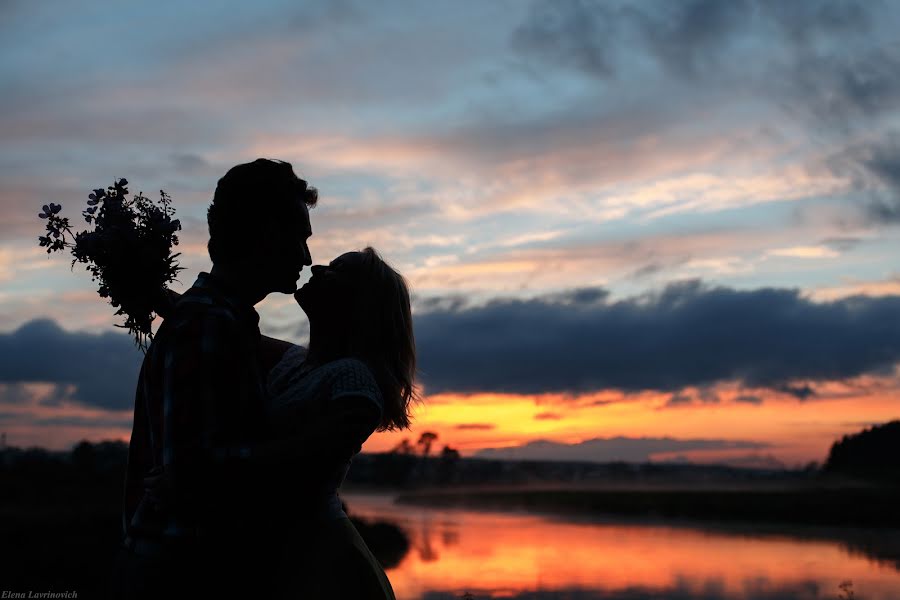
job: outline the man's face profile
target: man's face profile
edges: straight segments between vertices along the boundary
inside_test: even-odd
[[[297,290],[297,282],[303,267],[311,265],[312,261],[308,245],[308,240],[312,234],[308,208],[302,200],[297,198],[292,201],[292,209],[285,218],[276,222],[272,229],[272,234],[266,241],[268,246],[266,270],[271,274],[273,291],[292,294]]]

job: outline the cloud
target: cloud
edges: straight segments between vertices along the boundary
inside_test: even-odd
[[[128,417],[122,417],[111,415],[92,415],[88,416],[78,415],[50,416],[38,417],[33,415],[16,413],[1,413],[0,418],[0,425],[6,426],[11,425],[20,427],[25,426],[32,428],[78,428],[89,429],[94,428],[106,430],[115,429],[127,431],[132,428],[132,419]]]
[[[596,83],[595,92],[603,98],[619,97],[623,104],[651,93],[664,94],[672,115],[709,122],[716,114],[726,115],[716,128],[723,136],[738,123],[756,123],[765,130],[770,122],[785,120],[785,126],[771,140],[770,147],[794,152],[793,164],[814,167],[820,147],[849,145],[867,136],[885,151],[872,153],[872,160],[860,165],[874,185],[889,188],[891,192],[862,206],[873,224],[900,222],[897,188],[897,149],[888,133],[896,127],[892,117],[900,100],[900,49],[892,25],[899,16],[896,4],[881,2],[847,2],[836,0],[785,3],[774,0],[743,0],[739,1],[689,0],[683,2],[599,3],[538,1],[511,34],[511,48],[537,76],[551,82],[561,81],[560,70],[568,70]],[[671,116],[664,120],[671,128]]]
[[[574,67],[603,78],[612,77],[616,71],[616,58],[614,54],[613,36],[616,28],[616,14],[612,8],[604,4],[591,5],[578,1],[563,5],[553,2],[534,2],[528,17],[512,32],[511,43],[513,48],[521,53],[541,58],[546,61]]]
[[[455,429],[462,430],[491,430],[496,428],[496,425],[491,423],[463,423],[455,426]]]
[[[793,385],[786,383],[783,383],[772,386],[775,390],[792,396],[800,400],[805,400],[816,395],[815,390],[807,384]]]
[[[638,268],[628,275],[629,278],[635,279],[639,279],[651,276],[664,271],[668,265],[658,262],[652,262]],[[680,260],[679,263],[685,262],[684,260]]]
[[[749,256],[764,252],[768,246],[796,241],[797,231],[760,232],[754,229],[736,227],[718,228],[674,233],[661,233],[644,237],[620,239],[613,235],[601,240],[574,237],[554,245],[502,251],[481,256],[462,257],[460,261],[428,267],[414,267],[404,272],[415,289],[450,290],[454,289],[531,290],[542,288],[565,289],[573,280],[592,287],[592,294],[611,294],[609,290],[596,288],[618,277],[633,279],[634,270],[642,264],[657,262],[668,266],[668,277],[694,277],[753,271],[754,263],[739,256],[720,256],[724,251]],[[448,302],[437,298],[431,302]],[[571,297],[571,291],[562,296]]]
[[[667,401],[665,407],[671,407],[684,406],[689,405],[693,403],[693,399],[690,395],[678,392],[671,395]]]
[[[550,412],[540,412],[542,413],[535,414],[534,417],[535,420],[558,420],[564,417],[558,413]]]
[[[497,298],[479,306],[461,306],[455,302],[414,316],[422,377],[428,392],[580,393],[599,390],[679,392],[688,387],[702,388],[734,380],[750,388],[766,388],[802,399],[813,397],[815,382],[837,381],[886,370],[900,361],[900,296],[867,297],[859,296],[824,302],[813,302],[794,289],[764,288],[749,291],[707,286],[697,279],[670,284],[659,291],[612,302],[604,294],[540,297],[527,300]],[[698,394],[700,402],[715,402],[715,396]],[[685,400],[676,396],[672,404],[684,404]]]
[[[113,410],[127,409],[133,406],[135,387],[143,355],[135,348],[131,338],[122,334],[106,333],[98,335],[64,331],[55,321],[46,318],[31,321],[13,332],[0,334],[0,382],[15,384],[22,382],[41,382],[55,384],[57,390],[42,402],[52,404],[69,399],[84,405]],[[13,403],[22,397],[22,388],[16,385],[6,387],[1,401]],[[65,386],[74,385],[74,389]]]
[[[823,246],[795,246],[791,247],[772,249],[765,253],[770,256],[796,258],[814,259],[819,258],[832,258],[840,256],[839,252],[831,248]]]
[[[692,405],[699,403],[706,404],[717,404],[721,402],[721,398],[710,388],[706,387],[702,387],[697,390],[695,395],[692,395],[683,390],[673,393],[662,408],[673,408]]]
[[[72,400],[77,389],[73,384],[20,382],[0,383],[0,404],[9,406],[14,405],[22,406],[27,405],[37,405],[49,407],[55,407]]]
[[[820,244],[838,252],[847,252],[856,248],[861,244],[865,242],[865,238],[846,236],[836,236],[834,237],[829,237],[821,240]]]
[[[829,165],[836,174],[849,177],[853,182],[857,190],[867,194],[866,215],[871,222],[879,224],[900,224],[900,132],[894,131],[865,142],[852,145],[836,155],[829,161]]]
[[[763,399],[759,396],[746,394],[735,396],[734,401],[738,403],[748,404],[755,405],[760,405],[763,403]]]
[[[791,111],[816,121],[828,128],[845,131],[878,116],[892,112],[900,98],[900,82],[895,75],[900,65],[900,45],[892,42],[854,52],[852,47],[847,51],[824,55],[806,55],[784,70],[780,82],[786,96],[795,100],[790,106]]]
[[[579,461],[602,462],[624,461],[629,462],[650,462],[654,455],[677,452],[708,450],[758,449],[768,447],[767,443],[737,440],[705,439],[643,438],[613,437],[611,438],[597,438],[572,444],[559,443],[545,440],[536,440],[520,446],[505,448],[488,448],[477,451],[473,456],[490,459]]]
[[[212,167],[206,159],[199,155],[188,153],[174,153],[169,156],[173,167],[179,172],[188,174],[197,173],[203,173],[212,171]]]
[[[849,277],[843,278],[841,284],[834,286],[823,286],[812,291],[811,296],[819,300],[829,300],[857,295],[878,296],[900,296],[900,274],[896,273],[883,280],[867,281]]]
[[[865,39],[874,20],[885,14],[876,3],[857,4],[831,0],[797,3],[785,3],[769,0],[740,0],[729,2],[710,0],[690,0],[679,2],[654,1],[627,4],[621,3],[557,2],[542,0],[533,4],[531,10],[511,35],[511,47],[525,57],[543,63],[571,67],[602,79],[614,79],[642,62],[650,62],[671,76],[693,80],[731,69],[736,77],[747,74],[754,63],[734,62],[742,57],[753,56],[757,61],[774,62],[786,53],[802,56],[818,51],[823,42],[832,44],[831,49],[842,48],[838,42]]]

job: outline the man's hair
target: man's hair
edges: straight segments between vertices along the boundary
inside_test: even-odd
[[[285,222],[293,222],[301,217],[296,212],[296,205],[289,200],[299,197],[309,209],[316,205],[318,197],[317,190],[295,174],[291,164],[283,161],[259,158],[252,162],[234,166],[218,181],[213,200],[207,211],[209,234],[208,250],[212,262],[230,262],[254,253],[267,233],[267,226],[284,227]]]

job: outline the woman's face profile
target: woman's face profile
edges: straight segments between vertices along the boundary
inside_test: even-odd
[[[339,256],[326,265],[313,265],[311,268],[312,278],[295,293],[295,298],[310,319],[327,316],[348,318],[347,313],[359,298],[361,291],[359,266],[361,262],[361,255],[357,252],[349,252]]]

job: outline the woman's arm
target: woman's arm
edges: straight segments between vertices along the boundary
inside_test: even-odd
[[[241,448],[236,456],[231,457],[245,464],[270,465],[303,462],[309,460],[315,461],[346,460],[352,457],[379,425],[381,418],[380,408],[369,398],[364,396],[345,396],[334,402],[327,413],[316,417],[296,428],[288,435]]]
[[[306,427],[292,436],[272,441],[270,446],[259,448],[261,454],[271,453],[273,455],[302,460],[319,455],[319,451],[323,450],[340,460],[347,460],[359,451],[361,447],[380,424],[381,418],[380,408],[370,399],[364,396],[347,396],[332,402],[332,406],[326,414],[311,420]]]

